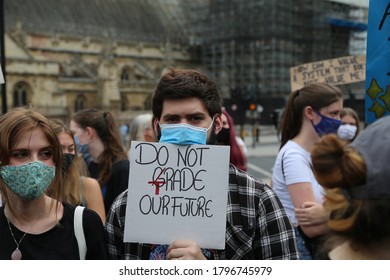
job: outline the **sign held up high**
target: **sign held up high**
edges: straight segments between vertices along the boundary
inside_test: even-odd
[[[337,85],[353,83],[363,81],[365,80],[366,68],[365,66],[366,60],[365,56],[347,56],[343,57],[308,63],[293,67],[290,68],[290,73],[291,91],[297,90],[313,82],[324,82],[328,84]]]

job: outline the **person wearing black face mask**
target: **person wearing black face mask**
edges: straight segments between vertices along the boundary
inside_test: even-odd
[[[217,143],[221,145],[230,145],[230,162],[238,168],[244,171],[247,171],[247,159],[245,151],[245,143],[240,139],[236,136],[233,120],[227,111],[223,111],[221,116],[222,118],[222,128],[220,132],[216,135]],[[241,145],[239,144],[238,140],[241,140]]]
[[[62,168],[64,173],[67,173],[72,165],[75,155],[70,153],[64,153],[63,156],[63,163]]]
[[[63,151],[63,156],[62,173],[64,177],[64,183],[65,187],[62,191],[62,200],[73,205],[83,205],[96,212],[100,217],[104,224],[106,218],[102,194],[101,193],[100,186],[96,180],[87,176],[88,173],[87,168],[84,162],[77,152],[76,145],[72,132],[67,128],[61,120],[54,119],[50,121],[58,137]]]

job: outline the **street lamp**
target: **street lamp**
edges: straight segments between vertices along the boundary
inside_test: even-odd
[[[3,74],[5,81],[6,75],[5,54],[5,29],[4,8],[4,0],[0,0],[0,22],[1,26],[0,31],[0,45],[1,51],[0,55],[1,59],[1,66]],[[7,111],[7,104],[6,87],[6,83],[2,83],[4,84],[1,84],[1,90],[2,108],[2,112],[4,115]]]

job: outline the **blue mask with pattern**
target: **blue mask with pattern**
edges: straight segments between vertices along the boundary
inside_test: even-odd
[[[8,165],[0,167],[0,175],[4,182],[11,191],[20,198],[27,201],[34,200],[41,196],[48,188],[55,176],[55,166],[49,166],[44,163],[40,161],[34,161],[27,164],[16,166],[12,166]]]
[[[316,110],[314,110],[321,118],[320,122],[316,125],[312,124],[316,132],[320,137],[326,134],[337,133],[337,131],[341,124],[341,120],[331,118],[323,115]]]

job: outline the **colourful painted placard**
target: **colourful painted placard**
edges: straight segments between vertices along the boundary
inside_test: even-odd
[[[366,123],[369,124],[382,116],[390,114],[390,0],[370,0],[368,22],[367,48],[366,61],[366,82],[365,86],[366,90],[365,101],[365,107]]]

